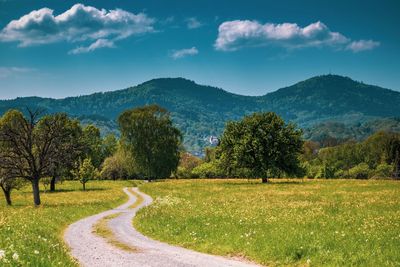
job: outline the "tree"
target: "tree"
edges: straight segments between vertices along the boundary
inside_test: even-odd
[[[182,141],[182,135],[178,129],[173,126],[169,113],[164,109],[156,105],[150,105],[126,111],[121,114],[118,119],[120,129],[122,135],[121,140],[124,145],[131,153],[136,166],[139,173],[149,180],[156,179],[166,178],[170,177],[171,173],[176,171],[179,162],[180,154],[180,145]]]
[[[53,159],[53,162],[51,168],[50,191],[54,192],[55,188],[56,182],[64,177],[71,176],[70,170],[74,167],[74,165],[79,159],[83,155],[84,149],[84,145],[82,141],[82,129],[78,120],[65,120],[65,131],[68,131],[70,133],[65,139],[61,140],[57,140],[59,143],[55,145],[62,151],[69,151],[69,153],[60,153],[54,156],[60,157],[57,159]]]
[[[91,180],[94,180],[98,175],[98,170],[94,167],[90,158],[85,158],[84,160],[79,163],[79,166],[77,170],[73,170],[72,172],[76,180],[77,180],[81,183],[83,187],[83,191],[87,190],[86,189],[86,183]]]
[[[97,168],[99,168],[105,157],[103,155],[103,144],[101,136],[100,131],[96,126],[92,125],[89,125],[83,128],[83,137],[84,151],[85,157],[90,158],[91,158],[93,165]]]
[[[193,172],[192,174],[193,169],[200,165],[203,161],[201,159],[187,152],[182,152],[181,155],[176,175],[179,178],[193,178]]]
[[[125,149],[121,146],[119,146],[116,152],[111,156],[105,159],[102,165],[101,176],[102,179],[114,179],[112,180],[121,179],[126,179],[133,178],[137,177],[136,170],[131,153]]]
[[[10,179],[23,178],[31,182],[32,186],[33,196],[35,205],[40,205],[40,199],[39,182],[42,177],[51,176],[54,164],[58,161],[64,161],[64,156],[73,152],[69,146],[64,147],[59,145],[71,139],[71,133],[69,128],[65,126],[69,119],[65,114],[60,114],[48,115],[38,119],[40,112],[36,112],[28,111],[27,119],[20,111],[14,110],[10,110],[0,119],[0,145],[3,149],[0,152],[0,167],[6,171]]]
[[[19,189],[23,184],[23,182],[21,178],[15,178],[11,175],[8,174],[10,173],[5,172],[4,169],[0,169],[0,186],[4,194],[4,195],[7,205],[12,205],[11,194],[12,190],[17,189]]]
[[[107,134],[102,141],[102,155],[104,159],[111,156],[115,154],[118,148],[118,141],[114,134]]]
[[[299,169],[299,156],[303,148],[302,131],[297,129],[292,123],[286,124],[277,114],[270,112],[265,113],[257,113],[244,117],[243,120],[235,122],[228,122],[221,138],[221,142],[217,150],[222,166],[229,175],[233,174],[236,170],[245,169],[244,173],[246,173],[252,178],[262,178],[263,183],[268,182],[268,177],[276,176],[280,176],[282,172],[289,174],[295,174]]]

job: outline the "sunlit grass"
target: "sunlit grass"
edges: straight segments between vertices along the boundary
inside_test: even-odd
[[[257,181],[237,180],[185,180],[175,181],[171,180],[166,182],[148,183],[141,186],[141,190],[151,195],[155,200],[154,204],[140,211],[134,221],[135,226],[143,233],[159,240],[208,253],[234,256],[238,255],[266,265],[361,266],[398,266],[400,261],[400,182],[396,181],[325,180],[313,181],[291,180],[273,180],[271,184],[262,184]]]
[[[103,218],[96,223],[93,228],[93,232],[105,239],[108,243],[120,249],[130,252],[137,252],[137,249],[122,242],[117,239],[112,231],[109,226],[109,221],[121,215],[121,213],[115,213],[117,214],[112,214]]]
[[[12,194],[14,206],[10,207],[5,206],[5,201],[0,198],[0,250],[5,251],[5,256],[0,261],[0,265],[5,264],[12,266],[75,266],[77,265],[68,254],[68,250],[63,241],[63,232],[68,225],[80,219],[99,212],[113,208],[127,200],[127,195],[123,193],[122,188],[128,186],[134,186],[132,182],[126,181],[95,181],[88,183],[86,192],[81,191],[81,183],[76,182],[68,182],[58,185],[58,192],[52,193],[46,193],[42,192],[42,206],[38,208],[34,208],[32,201],[32,194],[30,188],[27,187],[21,191],[16,191]]]

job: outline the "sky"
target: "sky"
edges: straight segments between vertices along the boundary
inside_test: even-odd
[[[0,100],[26,96],[37,96],[59,98],[127,88],[154,78],[171,77],[183,77],[201,84],[216,86],[231,92],[244,95],[262,95],[313,76],[331,73],[347,76],[356,80],[400,91],[400,1],[381,0],[347,1],[282,0],[278,1],[258,0],[239,1],[235,0],[170,0],[82,1],[0,0]]]

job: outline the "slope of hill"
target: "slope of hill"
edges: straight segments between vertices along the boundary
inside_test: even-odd
[[[211,135],[219,135],[222,131],[225,123],[230,120],[236,120],[249,113],[257,111],[273,111],[278,113],[286,120],[292,121],[303,127],[309,127],[323,121],[336,120],[343,123],[364,122],[371,119],[399,116],[400,112],[400,93],[398,92],[354,81],[349,78],[335,75],[324,75],[315,77],[296,84],[259,97],[236,95],[215,87],[199,85],[192,81],[181,78],[169,78],[155,79],[136,86],[121,90],[62,99],[56,99],[33,97],[18,98],[13,100],[0,100],[0,114],[11,108],[24,109],[28,107],[32,109],[40,108],[45,110],[49,113],[58,112],[65,112],[80,119],[85,123],[96,123],[104,132],[117,131],[116,117],[124,110],[138,106],[156,103],[168,109],[172,114],[174,121],[184,134],[186,148],[192,152],[198,152],[208,145],[207,137]]]

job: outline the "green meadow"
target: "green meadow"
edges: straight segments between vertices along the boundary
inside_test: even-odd
[[[127,196],[121,189],[126,186],[133,186],[134,182],[122,181],[95,181],[87,183],[87,192],[81,191],[81,184],[76,181],[72,182],[68,181],[57,186],[59,191],[52,193],[43,191],[41,195],[43,204],[39,207],[35,208],[32,203],[32,192],[29,186],[20,191],[14,191],[12,195],[14,204],[11,207],[5,206],[5,201],[1,198],[0,205],[0,248],[5,254],[0,261],[0,265],[5,264],[8,266],[78,266],[68,254],[68,249],[63,241],[63,232],[68,225],[80,219],[115,207],[127,200]]]
[[[140,211],[133,224],[143,233],[155,239],[203,252],[242,258],[270,266],[308,266],[399,266],[400,259],[400,182],[391,180],[275,180],[268,184],[261,184],[256,180],[170,180],[163,182],[143,184],[140,189],[155,199],[154,204]]]

